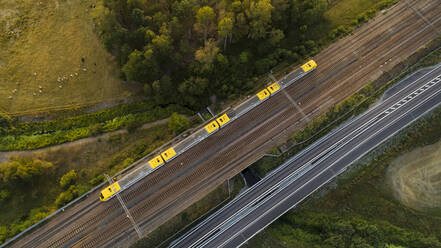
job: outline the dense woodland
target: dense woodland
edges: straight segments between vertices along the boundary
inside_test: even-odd
[[[311,37],[310,27],[323,21],[323,14],[327,7],[327,0],[262,0],[224,1],[166,0],[158,1],[136,0],[104,0],[105,14],[100,23],[105,46],[117,59],[121,67],[121,77],[126,80],[144,84],[144,91],[147,96],[154,100],[156,104],[163,105],[174,103],[195,109],[208,105],[211,95],[223,99],[231,99],[248,90],[252,89],[258,76],[267,73],[282,60],[294,63],[318,51],[316,41],[319,37]]]

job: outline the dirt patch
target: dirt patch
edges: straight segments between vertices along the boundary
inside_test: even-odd
[[[394,194],[397,199],[405,205],[414,209],[421,210],[431,210],[441,208],[441,141],[435,144],[417,149],[394,160],[388,170],[387,175],[387,179],[391,186]]]

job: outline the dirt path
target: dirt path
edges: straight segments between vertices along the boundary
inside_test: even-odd
[[[387,179],[392,187],[392,190],[396,198],[406,206],[419,210],[426,210],[441,207],[441,142],[428,146],[416,149],[394,160],[388,169],[387,175]]]
[[[119,134],[123,134],[128,132],[127,129],[118,130],[102,134],[97,136],[86,138],[81,139],[71,142],[61,144],[42,148],[28,151],[16,151],[0,152],[0,163],[5,161],[11,156],[27,156],[37,152],[51,151],[53,152],[59,150],[63,148],[73,148],[87,144],[96,142],[100,139],[105,139],[112,135]],[[164,119],[142,125],[139,129],[147,129],[159,125],[166,124],[169,118]]]

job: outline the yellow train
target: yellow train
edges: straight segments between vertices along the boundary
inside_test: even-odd
[[[106,201],[114,196],[115,193],[121,190],[121,188],[117,181],[103,190],[101,191],[100,198],[101,201]]]
[[[148,164],[151,169],[154,169],[158,167],[163,165],[173,159],[178,154],[172,146],[159,155],[148,161]],[[106,201],[113,197],[116,193],[127,188],[135,182],[132,181],[128,183],[124,183],[124,185],[120,185],[119,182],[116,182],[102,190],[100,196],[100,201]],[[211,122],[207,125],[204,128],[208,134],[210,134],[216,131],[221,127],[227,124],[230,120],[229,116],[225,113],[219,117],[215,120]]]
[[[303,65],[301,67],[304,72],[307,72],[313,70],[317,67],[317,63],[313,60],[311,60],[309,61]]]
[[[152,159],[148,161],[148,167],[142,167],[138,177],[129,175],[114,183],[102,190],[99,198],[102,201],[106,201],[113,197],[116,193],[129,187],[141,179],[155,169],[167,163],[188,149],[188,147],[184,149],[178,144],[167,149]],[[276,94],[281,89],[281,85],[274,81],[273,83],[256,94],[257,98],[255,97],[249,100],[249,106],[240,110],[232,110],[227,113],[225,113],[208,124],[202,129],[196,132],[198,137],[195,142],[190,142],[192,147],[199,142],[213,133],[217,131],[231,121],[230,117],[233,116],[233,120],[237,118],[253,107],[257,106],[261,102],[267,100],[270,96]],[[294,72],[301,76],[305,75],[315,69],[318,66],[314,60],[311,60],[301,66],[299,70]],[[287,87],[287,85],[283,85],[283,87]]]

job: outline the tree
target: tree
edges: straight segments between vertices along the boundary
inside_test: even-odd
[[[235,13],[240,13],[242,10],[242,2],[237,0],[233,2],[232,1],[231,8]]]
[[[271,20],[271,12],[274,7],[271,4],[271,0],[260,0],[257,2],[251,2],[249,10],[247,12],[247,16],[251,19],[250,24],[250,34],[249,34],[252,39],[258,39],[265,38],[267,34],[267,30],[270,28]]]
[[[3,201],[8,200],[11,194],[11,192],[5,189],[1,189],[3,190],[0,190],[0,203],[5,202]]]
[[[199,108],[207,104],[208,94],[207,89],[208,91],[208,79],[201,77],[191,77],[180,84],[178,90],[182,95],[184,99],[184,103],[189,106],[195,108]]]
[[[164,75],[160,80],[155,80],[152,84],[152,89],[154,98],[157,104],[167,104],[175,101],[174,96],[176,92],[176,90],[171,79],[168,75]]]
[[[127,129],[129,133],[133,133],[135,131],[140,127],[142,126],[142,122],[138,121],[132,114],[129,114],[128,117],[127,122],[126,120],[125,126]],[[145,84],[145,86],[150,86],[147,84]]]
[[[184,131],[189,127],[190,123],[188,119],[185,116],[177,114],[178,113],[173,113],[169,119],[168,121],[168,125],[169,129],[176,133],[180,133]]]
[[[290,0],[272,0],[271,3],[272,4],[274,8],[272,12],[272,23],[277,25],[277,27],[283,30],[287,30],[289,27],[289,19],[290,17],[289,12],[286,11],[289,10],[291,6],[290,4]]]
[[[172,42],[171,38],[168,35],[164,34],[160,34],[162,35],[158,35],[152,40],[152,44],[156,52],[157,51],[158,51],[159,57],[164,59],[164,58],[169,56],[173,49]]]
[[[278,29],[275,29],[271,31],[270,35],[269,40],[268,40],[271,46],[275,46],[279,45],[280,41],[283,40],[285,36],[282,30]]]
[[[132,11],[131,16],[132,23],[136,26],[140,26],[144,24],[144,11],[138,8],[134,8]]]
[[[214,11],[211,7],[207,6],[203,6],[205,7],[202,7],[197,11],[196,16],[197,24],[201,26],[202,26],[204,37],[204,42],[207,38],[207,36],[210,26],[213,22],[216,16],[215,12]],[[195,29],[198,29],[198,26],[196,26],[197,28]]]
[[[209,39],[211,40],[206,41],[204,47],[201,48],[195,52],[195,59],[202,64],[212,64],[217,55],[219,51],[219,49],[216,45],[215,41],[213,39]]]
[[[76,174],[75,170],[72,170],[70,171],[61,177],[60,182],[59,181],[60,186],[64,189],[68,188],[70,186],[75,183],[78,178],[77,173]]]
[[[229,17],[225,17],[219,21],[218,28],[218,33],[220,38],[223,39],[224,39],[224,49],[226,49],[227,41],[228,38],[230,38],[230,43],[232,38],[233,24],[233,19]]]
[[[144,57],[142,52],[137,50],[135,50],[129,55],[127,63],[122,67],[122,71],[125,75],[126,79],[130,81],[135,81],[142,82],[142,78],[144,73],[143,66]]]
[[[175,14],[179,19],[184,20],[193,16],[192,10],[193,8],[196,4],[194,0],[183,0],[179,1],[175,1],[172,5],[172,9]]]
[[[127,63],[122,67],[122,71],[128,81],[134,81],[144,83],[149,83],[154,81],[158,77],[159,71],[159,67],[155,57],[152,49],[148,48],[144,53],[138,50],[134,50],[129,56]]]
[[[239,59],[240,63],[245,64],[247,64],[249,62],[250,52],[248,51],[244,51],[239,55]]]
[[[299,26],[306,25],[310,26],[320,21],[322,17],[324,12],[327,8],[328,4],[326,0],[292,0],[291,9],[291,19],[292,25]]]
[[[1,164],[0,169],[0,178],[5,184],[16,183],[31,183],[36,180],[40,176],[44,174],[50,174],[53,170],[53,164],[49,162],[36,159],[35,160],[24,158],[17,158],[13,157],[15,158],[11,158],[11,161]]]
[[[68,189],[60,194],[57,198],[55,202],[57,206],[57,207],[61,207],[65,205],[77,197],[87,192],[88,188],[86,186],[82,185],[77,185],[79,186],[73,185],[71,185]]]

